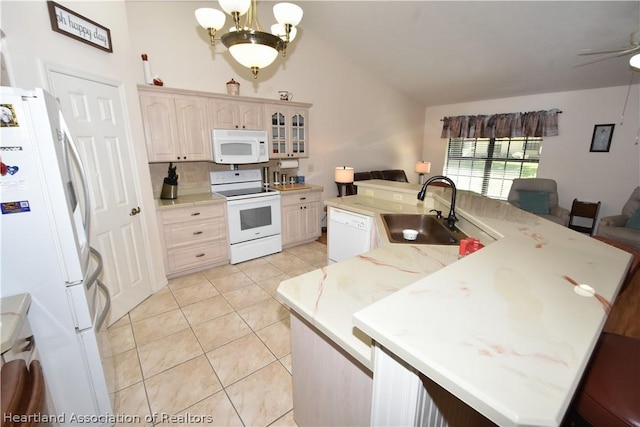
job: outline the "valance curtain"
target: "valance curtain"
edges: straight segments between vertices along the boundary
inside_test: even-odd
[[[557,109],[552,109],[533,112],[467,116],[444,117],[441,138],[494,138],[517,137],[542,137],[558,135],[558,114],[562,112]]]

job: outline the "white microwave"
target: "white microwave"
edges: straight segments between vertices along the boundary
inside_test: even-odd
[[[212,132],[212,142],[213,162],[223,164],[244,164],[266,162],[269,160],[268,151],[268,135],[266,131],[248,130],[226,130],[214,129]]]

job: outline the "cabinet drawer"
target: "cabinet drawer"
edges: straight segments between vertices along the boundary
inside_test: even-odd
[[[218,204],[214,205],[196,206],[185,208],[172,209],[161,212],[162,222],[164,224],[168,224],[187,221],[194,221],[212,218],[224,217],[226,209],[225,204]]]
[[[228,248],[226,240],[223,240],[181,249],[168,250],[167,255],[170,273],[197,267],[218,262],[222,262],[228,260]]]
[[[167,249],[170,249],[175,246],[187,243],[199,243],[208,240],[220,239],[226,237],[226,222],[223,218],[203,220],[164,225],[164,232]]]
[[[303,203],[312,203],[320,201],[320,191],[310,191],[308,192],[303,192],[294,194],[284,195],[281,192],[281,206],[285,206]]]

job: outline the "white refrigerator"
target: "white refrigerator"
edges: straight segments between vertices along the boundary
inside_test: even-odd
[[[85,171],[56,100],[42,89],[26,90],[16,88],[0,87],[0,295],[7,296],[28,292],[32,300],[28,317],[36,343],[52,405],[49,411],[63,425],[89,423],[93,425],[111,425],[112,404],[103,367],[103,349],[99,344],[98,335],[109,307],[109,292],[99,278],[102,268],[102,256],[89,245],[90,201]]]

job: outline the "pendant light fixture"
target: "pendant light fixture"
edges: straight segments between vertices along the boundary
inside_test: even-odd
[[[220,39],[229,50],[234,59],[245,67],[250,68],[255,78],[261,68],[269,66],[276,58],[279,51],[286,57],[286,47],[295,37],[297,32],[296,27],[302,19],[303,12],[300,7],[292,3],[277,3],[273,8],[274,15],[278,23],[271,26],[271,33],[263,31],[258,21],[256,0],[219,0],[220,7],[233,18],[234,26],[225,34]],[[195,15],[199,24],[209,32],[211,46],[215,44],[216,34],[224,25],[226,18],[225,14],[218,10],[211,8],[200,8],[195,11]]]

